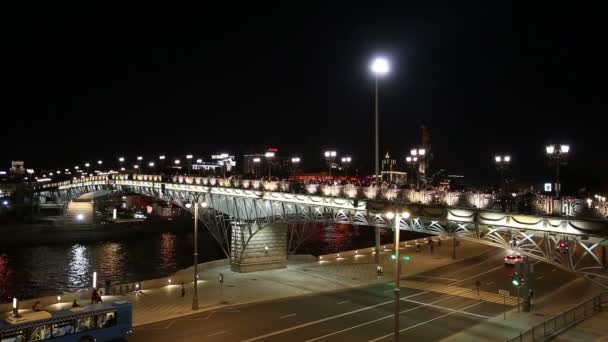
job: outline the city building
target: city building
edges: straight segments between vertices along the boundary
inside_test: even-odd
[[[387,152],[382,162],[381,173],[381,180],[399,184],[407,184],[407,172],[398,170],[398,163],[396,159],[391,158],[389,153]]]

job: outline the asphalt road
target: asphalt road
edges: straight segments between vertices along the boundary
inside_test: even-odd
[[[392,282],[360,288],[256,304],[238,306],[165,321],[135,328],[128,342],[149,341],[391,341],[394,327],[394,298]],[[406,288],[402,288],[400,306],[401,340],[436,341],[460,331],[503,312],[503,305],[440,293]],[[435,269],[408,279],[422,282],[448,284],[474,289],[476,279],[481,281],[483,291],[496,293],[500,289],[513,289],[508,269],[502,263],[503,252],[496,252]],[[537,264],[532,279],[537,298],[572,280],[574,276],[545,264]]]

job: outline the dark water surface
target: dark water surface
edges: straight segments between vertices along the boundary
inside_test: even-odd
[[[18,247],[0,247],[0,302],[9,302],[12,296],[27,298],[57,294],[86,288],[91,286],[92,271],[97,271],[101,282],[110,279],[114,284],[163,277],[192,265],[193,234],[182,230],[174,232],[169,226],[166,233],[144,233],[134,238],[87,243],[73,243]],[[373,228],[342,225],[328,226],[317,226],[312,230],[309,238],[300,248],[298,253],[317,255],[373,246],[374,240]],[[199,262],[203,262],[225,258],[224,254],[208,232],[202,230],[199,243]],[[392,242],[392,233],[385,230],[382,234],[383,243]]]

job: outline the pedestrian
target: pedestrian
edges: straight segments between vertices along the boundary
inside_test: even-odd
[[[430,246],[430,252],[432,255],[434,250],[434,246],[432,243]]]
[[[416,243],[416,252],[420,252],[420,244],[417,240]]]
[[[442,244],[441,239],[440,237],[437,242],[437,246],[440,247],[441,247],[441,242]]]
[[[80,307],[80,306],[76,299],[74,299],[72,304],[72,308],[76,308]]]
[[[182,282],[181,285],[181,297],[184,297],[185,295],[185,289],[184,282]]]
[[[383,276],[383,269],[381,265],[377,265],[377,276],[378,278]]]
[[[481,284],[480,280],[476,280],[475,284],[478,297],[480,296],[480,290]]]

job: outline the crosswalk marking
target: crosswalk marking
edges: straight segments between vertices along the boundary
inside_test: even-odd
[[[477,299],[498,304],[504,304],[505,298],[497,293],[492,293],[483,291],[479,291],[479,296],[476,290],[456,286],[446,285],[424,282],[419,282],[408,280],[402,280],[400,284],[402,286],[414,289],[424,290],[472,299]],[[506,304],[514,306],[517,305],[517,297],[508,296],[506,299]]]

